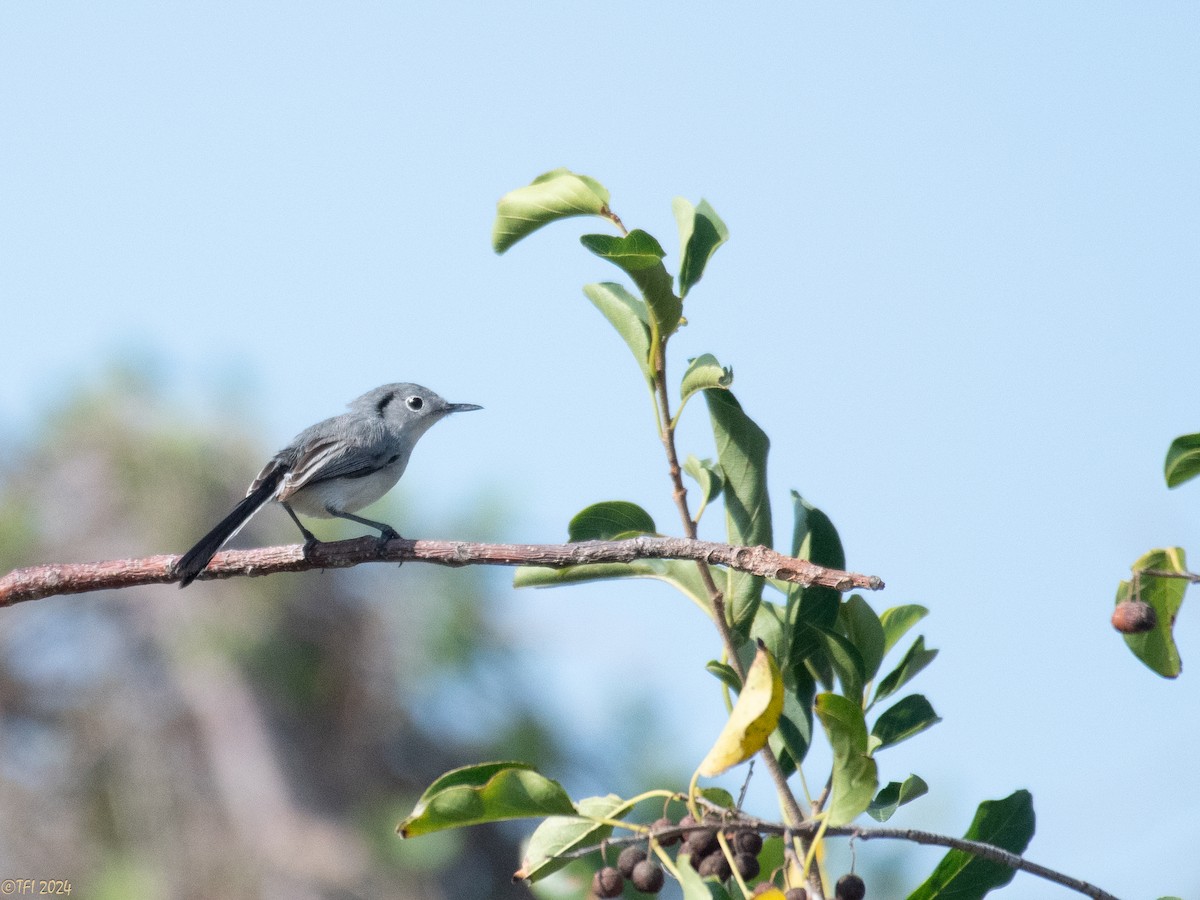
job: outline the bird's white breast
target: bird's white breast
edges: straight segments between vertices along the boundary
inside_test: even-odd
[[[403,455],[393,463],[369,475],[357,478],[342,478],[319,482],[304,487],[291,496],[287,502],[296,511],[312,517],[331,518],[330,509],[340,512],[355,512],[377,501],[392,489],[404,472],[408,459],[407,455]]]

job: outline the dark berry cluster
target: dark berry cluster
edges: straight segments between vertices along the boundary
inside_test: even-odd
[[[760,875],[759,855],[763,847],[763,838],[758,832],[743,825],[724,823],[719,818],[707,816],[699,823],[690,815],[685,815],[677,824],[664,817],[653,823],[651,830],[660,846],[667,849],[678,844],[677,859],[679,864],[689,864],[703,877],[713,877],[723,883],[733,876],[734,867],[743,881],[752,881]],[[621,896],[627,879],[641,893],[656,894],[662,889],[665,879],[663,868],[642,844],[625,847],[620,854],[616,866],[606,866],[595,874],[592,884],[592,894],[600,899]],[[864,900],[865,886],[860,876],[849,874],[842,877],[836,884],[836,900]],[[793,887],[785,891],[785,900],[808,900],[807,891],[801,887]],[[754,895],[761,895],[776,885],[767,879],[754,888]],[[718,831],[723,835],[732,855],[733,866],[718,841]]]
[[[616,867],[607,866],[599,870],[593,878],[592,891],[595,896],[601,898],[612,898],[622,895],[624,882],[627,878],[639,892],[656,895],[664,886],[665,876],[662,866],[655,860],[649,857],[646,849],[638,846],[631,846],[624,849],[621,853]]]
[[[722,882],[733,876],[730,862],[720,845],[717,836],[719,822],[713,821],[710,827],[698,828],[688,831],[683,839],[679,853],[687,855],[691,864],[701,876],[714,876]],[[749,880],[756,878],[759,873],[758,853],[762,850],[762,838],[757,832],[743,828],[726,828],[724,834],[733,854],[733,863],[742,879]],[[692,816],[686,814],[678,826],[690,828],[698,824]]]

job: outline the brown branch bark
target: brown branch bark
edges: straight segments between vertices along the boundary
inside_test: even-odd
[[[812,839],[821,831],[825,837],[846,837],[859,840],[883,839],[902,840],[924,845],[939,846],[961,851],[1055,883],[1097,900],[1119,900],[1115,896],[1090,883],[1031,861],[996,845],[922,830],[846,825],[821,827],[817,820],[809,820],[799,825],[782,825],[739,813],[727,822],[766,834],[785,836],[792,834]],[[703,824],[666,828],[653,832],[660,841],[686,837],[688,833],[712,826]],[[610,838],[604,842],[608,848],[619,848],[645,841],[645,833],[639,832],[628,837]],[[558,855],[558,859],[575,859],[596,851],[599,846],[588,846]]]
[[[618,541],[593,541],[558,545],[502,544],[400,539],[381,544],[372,537],[315,544],[306,555],[302,544],[246,550],[229,550],[218,554],[199,578],[204,580],[356,566],[366,562],[423,562],[455,567],[468,565],[539,566],[554,568],[601,563],[627,563],[642,559],[683,559],[719,565],[796,584],[826,586],[841,591],[854,589],[879,590],[885,586],[880,578],[822,567],[777,553],[766,547],[737,547],[719,543],[678,538],[642,536]],[[70,564],[49,564],[14,570],[0,579],[0,607],[47,597],[178,581],[172,569],[179,556],[163,555],[144,558]]]

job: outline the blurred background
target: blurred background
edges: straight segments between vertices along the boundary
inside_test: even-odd
[[[705,351],[735,368],[737,397],[769,434],[777,545],[788,546],[792,487],[833,516],[852,567],[887,580],[876,609],[917,601],[933,610],[920,629],[942,655],[915,683],[945,721],[880,757],[885,781],[920,773],[932,790],[891,822],[960,835],[979,801],[1030,788],[1039,822],[1028,856],[1126,897],[1200,896],[1195,865],[1200,634],[1188,602],[1177,626],[1186,670],[1171,684],[1143,669],[1107,623],[1117,582],[1144,550],[1173,544],[1200,553],[1197,487],[1167,492],[1160,469],[1171,438],[1200,429],[1194,337],[1200,329],[1200,10],[1194,4],[764,4],[749,11],[702,4],[471,7],[454,4],[47,4],[16,0],[0,11],[0,567],[182,552],[232,506],[269,453],[375,384],[412,380],[487,411],[440,425],[423,440],[400,487],[372,513],[412,537],[558,542],[574,512],[596,500],[631,499],[678,531],[649,403],[627,350],[581,294],[581,284],[620,276],[577,244],[604,222],[560,222],[497,259],[487,243],[496,198],[562,165],[603,181],[626,225],[650,230],[677,260],[671,197],[708,198],[732,230],[689,300],[671,371]],[[392,829],[432,777],[453,766],[498,757],[533,761],[577,796],[684,782],[724,721],[717,682],[702,670],[718,642],[692,606],[657,583],[514,593],[508,572],[405,565],[50,599],[0,612],[0,878],[68,878],[80,897],[527,897],[510,879],[524,825],[397,841]],[[926,877],[941,851],[871,843],[855,850],[875,897],[901,896]],[[295,541],[294,526],[272,507],[238,537],[242,545]],[[700,404],[683,419],[680,451],[712,456],[711,436]],[[1020,874],[1008,894],[1042,899],[1075,895]],[[777,816],[763,778],[755,776],[749,804]]]

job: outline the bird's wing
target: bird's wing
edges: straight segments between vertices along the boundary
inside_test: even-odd
[[[286,500],[306,486],[331,479],[363,477],[372,473],[386,463],[388,450],[387,433],[382,421],[364,421],[359,417],[346,416],[331,422],[335,427],[316,426],[301,434],[291,446],[277,455],[273,463],[286,466],[287,472],[275,497],[279,500]],[[269,463],[264,475],[272,468]]]

